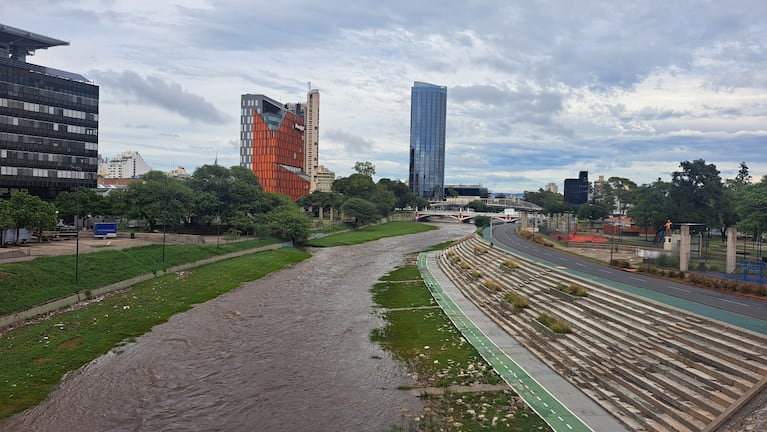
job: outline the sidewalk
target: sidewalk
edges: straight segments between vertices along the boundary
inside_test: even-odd
[[[461,293],[452,281],[440,270],[437,260],[438,252],[419,255],[419,268],[432,294],[446,313],[465,337],[526,402],[534,410],[556,431],[591,430],[598,432],[614,432],[627,431],[626,427],[584,393],[567,381],[519,344]]]

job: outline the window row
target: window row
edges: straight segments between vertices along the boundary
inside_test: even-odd
[[[98,114],[88,113],[82,111],[63,108],[29,102],[24,102],[12,99],[0,98],[0,107],[20,109],[27,111],[52,115],[57,115],[70,118],[85,120],[98,121]]]
[[[35,100],[44,101],[56,106],[81,106],[97,110],[99,101],[97,93],[94,98],[81,95],[69,94],[63,92],[41,88],[21,85],[17,84],[0,81],[0,94],[11,96],[23,100]]]
[[[53,177],[63,179],[77,179],[84,180],[91,177],[88,172],[80,171],[58,170],[52,170],[33,168],[24,168],[9,166],[0,166],[0,175],[17,176],[46,177]]]
[[[59,164],[85,165],[98,166],[98,159],[94,157],[88,157],[64,155],[60,154],[36,152],[22,151],[18,151],[3,149],[0,152],[0,159],[14,159],[44,162],[49,162]]]
[[[57,149],[62,153],[80,153],[83,149],[86,151],[98,151],[98,142],[86,142],[52,138],[4,132],[0,132],[0,145],[7,146],[13,143],[24,144],[24,149],[33,151],[36,148],[48,149],[52,147]]]
[[[41,121],[2,115],[0,115],[0,124],[10,125],[30,128],[38,130],[60,132],[92,136],[98,136],[98,129],[52,122]]]

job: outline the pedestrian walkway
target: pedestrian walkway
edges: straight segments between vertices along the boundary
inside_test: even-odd
[[[585,394],[571,384],[525,349],[462,294],[458,288],[440,269],[437,259],[439,252],[421,253],[418,259],[418,267],[426,284],[433,296],[445,313],[466,339],[527,404],[556,431],[626,431],[626,427]]]

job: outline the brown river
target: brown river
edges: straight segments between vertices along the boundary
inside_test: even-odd
[[[396,388],[414,384],[402,365],[369,339],[370,330],[383,324],[372,304],[370,288],[382,276],[403,263],[406,256],[440,242],[459,238],[472,231],[472,224],[441,224],[437,231],[384,239],[362,245],[310,250],[313,257],[177,315],[121,350],[120,354],[111,353],[66,376],[58,388],[41,404],[1,423],[0,431],[229,431],[386,431],[401,423],[403,412],[417,412],[421,407],[418,398]]]

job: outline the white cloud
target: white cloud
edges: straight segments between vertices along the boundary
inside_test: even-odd
[[[447,183],[481,183],[499,192],[534,191],[550,182],[558,184],[587,168],[591,177],[620,175],[641,183],[669,177],[681,161],[703,157],[726,173],[745,160],[757,179],[767,173],[767,153],[763,152],[767,107],[767,3],[760,1],[689,3],[651,1],[623,3],[601,1],[563,2],[452,1],[324,2],[292,1],[277,3],[236,0],[156,1],[138,0],[71,0],[31,2],[22,8],[0,3],[2,23],[72,42],[70,46],[40,51],[28,61],[84,74],[101,84],[100,150],[106,157],[127,150],[138,150],[153,167],[166,170],[178,164],[190,169],[212,161],[217,151],[221,164],[238,164],[239,95],[259,92],[286,103],[304,98],[307,80],[321,92],[320,162],[341,176],[349,175],[356,160],[369,160],[377,166],[377,177],[408,178],[410,88],[415,80],[448,86]]]

